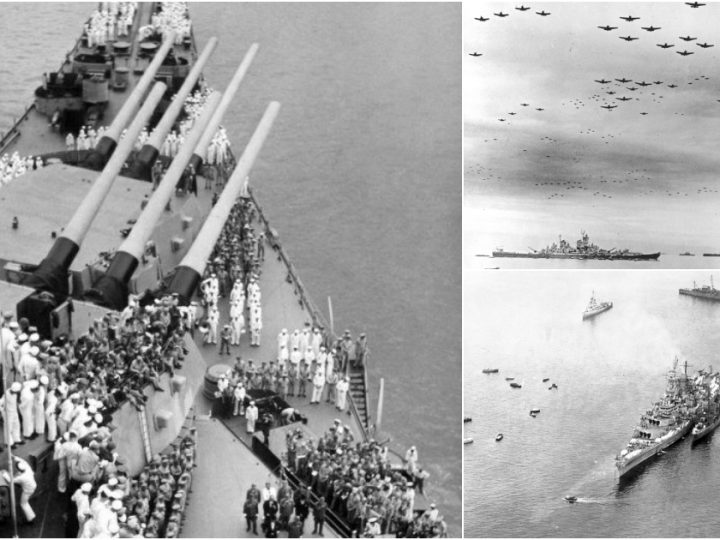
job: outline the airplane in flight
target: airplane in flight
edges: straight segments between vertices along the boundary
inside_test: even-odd
[[[623,101],[628,101],[632,99],[632,98],[624,96],[620,97],[615,99]]]
[[[631,91],[635,91],[639,88],[635,87],[628,87],[627,89]]]
[[[707,4],[696,2],[698,1],[693,1],[695,2],[685,2],[686,4],[692,8],[698,8],[702,6],[704,6]]]
[[[544,108],[536,108],[537,111],[544,111]]]
[[[530,105],[527,103],[521,103],[521,107],[522,106],[526,107]]]
[[[704,48],[709,48],[715,46],[712,44],[710,44],[706,42],[704,43],[697,43],[698,46]]]
[[[652,84],[653,83],[648,83],[644,81],[640,81],[642,82],[637,82],[635,83],[642,87],[651,86]]]
[[[526,11],[530,9],[530,7],[529,7],[522,5],[518,7],[515,7],[516,10],[521,11]]]
[[[495,16],[502,17],[506,17],[510,14],[504,13],[501,11],[502,12],[494,13]]]
[[[663,81],[654,81],[654,84],[659,85],[663,83]]]
[[[692,37],[688,35],[689,36],[682,37],[684,36],[681,36],[678,38],[687,42],[692,41],[697,39],[696,37]]]
[[[611,110],[617,107],[617,105],[603,105],[600,107],[607,109],[607,110]]]
[[[598,26],[599,29],[602,29],[606,31],[610,31],[619,28],[608,25],[604,25],[606,26]]]
[[[694,54],[693,52],[690,52],[686,50],[682,51],[677,51],[676,50],[677,54],[684,56],[688,56]]]
[[[607,84],[611,82],[612,81],[608,80],[601,79],[599,80],[595,80],[595,82],[602,84]]]
[[[487,18],[480,16],[482,17],[475,17],[475,20],[477,20],[481,22],[485,22],[489,20],[489,17]]]
[[[624,78],[620,78],[622,79],[617,79],[615,80],[621,83],[627,83],[631,81],[630,79]]]
[[[642,112],[639,114],[643,115],[647,115],[649,113],[645,112]]]
[[[667,86],[670,88],[675,88],[678,86],[674,84],[671,84]]]
[[[628,41],[638,40],[640,38],[634,37],[632,37],[628,35],[629,36],[622,37],[624,36],[620,36],[620,40],[621,39]]]
[[[640,27],[644,30],[651,32],[661,29],[661,27],[655,27],[651,25],[652,26],[646,27]]]
[[[474,53],[469,53],[470,56],[477,57],[482,56],[482,54],[477,52],[472,52]]]
[[[658,47],[665,48],[665,49],[669,48],[674,47],[674,44],[668,44],[667,42],[663,44],[657,44]]]
[[[547,16],[551,14],[550,12],[546,12],[544,10],[535,13],[541,16]]]
[[[614,91],[607,91],[606,93],[609,95],[613,95],[617,93]]]
[[[507,113],[512,116],[516,115],[518,113],[512,112]]]
[[[640,17],[634,17],[630,15],[626,17],[621,16],[620,18],[629,22],[631,22],[640,19]]]

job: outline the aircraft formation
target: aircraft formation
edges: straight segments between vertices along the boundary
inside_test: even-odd
[[[548,148],[536,147],[517,131],[513,131],[513,124],[518,125],[527,114],[534,115],[545,109],[551,111],[549,118],[563,117],[563,110],[576,111],[596,107],[601,111],[588,118],[599,130],[593,129],[592,124],[580,124],[576,137],[587,138],[587,158],[597,151],[596,141],[603,145],[620,144],[623,128],[615,122],[604,125],[604,118],[631,118],[642,125],[658,114],[685,116],[695,119],[697,115],[677,108],[690,91],[702,90],[697,96],[707,97],[711,92],[717,93],[716,85],[707,74],[699,74],[694,59],[714,50],[715,43],[701,32],[681,35],[679,31],[672,33],[670,21],[652,19],[643,13],[616,14],[614,19],[605,12],[589,29],[615,40],[617,51],[622,51],[627,46],[618,44],[617,38],[628,42],[626,55],[634,55],[638,43],[642,43],[640,51],[648,57],[647,68],[653,68],[653,49],[663,74],[646,72],[645,79],[634,77],[632,72],[620,73],[596,73],[589,79],[586,88],[596,87],[586,95],[562,96],[557,103],[547,102],[538,108],[530,95],[519,95],[518,107],[505,112],[498,120],[498,137],[484,140],[488,145],[499,144],[514,139],[518,147],[518,155],[535,158],[537,163],[547,162],[548,171],[553,171],[553,160],[560,159],[565,163],[576,162],[581,166],[583,157],[574,158],[576,139],[559,137],[560,130],[540,138],[540,142]],[[695,193],[702,194],[720,192],[698,184],[696,190],[688,186],[684,190],[668,189],[661,178],[656,186],[652,184],[653,174],[646,171],[641,173],[628,171],[626,178],[610,177],[604,178],[598,183],[609,186],[634,185],[633,191],[670,197],[687,197]],[[593,172],[584,180],[569,181],[555,186],[541,171],[535,171],[536,187],[549,186],[557,188],[547,198],[561,198],[574,189],[594,196],[611,198],[617,191],[607,191],[592,182],[598,176]],[[552,14],[563,18],[561,5],[554,5],[552,10],[540,10],[531,5],[522,5],[491,16],[476,18],[479,22],[501,23],[501,13],[506,17],[537,14],[546,17]],[[662,55],[664,50],[684,64],[689,59],[688,68],[673,72],[666,69],[667,62]],[[489,167],[479,176],[487,181],[499,182],[514,177],[496,170],[491,173]],[[700,9],[706,4],[686,1],[681,9]],[[711,98],[711,107],[720,103],[720,94]],[[662,137],[661,133],[653,132],[654,137]],[[695,108],[703,105],[693,103]],[[616,57],[622,59],[622,53]]]

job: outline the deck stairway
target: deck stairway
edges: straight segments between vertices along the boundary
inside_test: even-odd
[[[366,429],[370,427],[369,404],[367,390],[367,377],[365,367],[349,367],[350,387],[349,393],[360,420]]]

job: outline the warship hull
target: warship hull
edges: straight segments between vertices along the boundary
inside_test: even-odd
[[[690,289],[679,289],[679,294],[703,299],[713,301],[720,301],[720,291],[706,291]]]
[[[616,462],[619,477],[623,478],[665,449],[676,443],[688,434],[693,425],[692,420],[687,420],[685,423],[660,438],[660,441],[641,451],[639,451],[629,459],[623,460],[623,462]]]
[[[496,258],[520,258],[543,259],[565,259],[588,260],[636,261],[651,260],[657,260],[661,252],[653,253],[601,254],[567,253],[530,253],[497,251],[493,251],[492,255]]]
[[[606,311],[607,311],[613,307],[613,303],[607,303],[593,310],[584,312],[583,315],[583,320],[589,319],[594,317]]]

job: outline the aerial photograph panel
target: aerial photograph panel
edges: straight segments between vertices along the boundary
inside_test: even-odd
[[[720,20],[720,5],[709,3],[558,3],[522,5],[499,3],[465,4],[463,20],[464,40],[465,262],[475,268],[706,268],[720,265],[720,245],[712,233],[719,227],[720,186],[714,182],[719,163],[713,135],[720,127],[720,96],[717,85],[718,48],[716,29]]]

